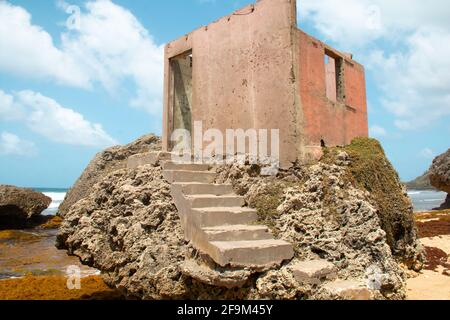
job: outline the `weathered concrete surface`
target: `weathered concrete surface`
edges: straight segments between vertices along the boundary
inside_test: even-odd
[[[344,145],[348,144],[356,137],[368,137],[368,125],[364,68],[360,64],[316,39],[299,30],[295,33],[299,46],[299,73],[298,90],[299,90],[304,119],[303,124],[304,143],[305,147],[321,146],[321,139],[328,146]],[[336,76],[336,71],[330,71],[329,68],[335,68],[334,64],[327,67],[324,63],[324,52],[327,52],[337,59],[341,59],[343,65],[342,76],[344,80],[340,85],[345,89],[341,99],[336,98],[336,91],[333,96],[334,102],[327,97],[327,83],[326,77]]]
[[[173,118],[171,86],[172,74],[170,67],[170,59],[192,49],[193,61],[192,122],[203,120],[204,129],[215,128],[225,133],[225,129],[233,128],[278,129],[282,130],[280,145],[283,152],[283,160],[288,161],[296,159],[297,127],[297,107],[294,94],[295,90],[292,65],[293,57],[293,44],[292,28],[296,23],[295,1],[287,0],[262,0],[253,5],[248,6],[207,26],[196,30],[168,44],[165,49],[166,63],[165,71],[164,116],[163,146],[168,148]]]
[[[201,227],[208,227],[220,225],[229,225],[244,224],[248,224],[252,223],[258,219],[258,217],[255,209],[247,208],[240,208],[218,207],[213,207],[209,208],[197,208],[191,210],[192,218],[194,222]]]
[[[267,239],[269,240],[239,241],[220,241],[212,242],[213,248],[210,254],[219,265],[224,266],[228,265],[235,266],[247,266],[252,268],[271,267],[277,264],[281,264],[283,261],[292,259],[293,255],[293,249],[291,244],[286,241],[281,240]]]
[[[318,284],[323,280],[331,279],[336,276],[336,267],[331,263],[325,260],[310,260],[308,261],[304,261],[293,264],[290,267],[297,281],[301,283]]]
[[[256,225],[232,225],[226,224],[226,225],[203,228],[206,235],[210,241],[237,241],[260,240],[264,240],[273,239],[273,236],[270,232],[268,226]]]
[[[191,182],[204,183],[212,183],[215,178],[215,173],[206,171],[190,171],[182,170],[184,171],[172,170],[163,170],[164,177],[168,182],[173,183]]]
[[[348,144],[355,136],[368,136],[368,127],[364,69],[347,54],[335,50],[297,29],[297,19],[296,0],[260,0],[209,25],[198,29],[168,44],[165,49],[165,60],[163,149],[169,150],[171,146],[169,142],[172,130],[187,127],[180,119],[179,103],[176,97],[178,88],[176,78],[177,73],[172,63],[185,53],[192,53],[192,101],[188,103],[191,108],[192,122],[203,121],[203,131],[210,129],[219,129],[225,137],[225,129],[280,129],[280,158],[282,167],[287,167],[297,160],[320,157],[322,139],[328,146]],[[324,60],[326,51],[334,56],[341,67],[338,72],[339,88],[335,94],[339,96],[337,103],[327,98],[325,65]]]
[[[198,188],[196,193],[193,188],[187,189],[186,185],[197,183],[207,185],[212,183],[218,174],[214,171],[207,171],[209,167],[204,167],[202,171],[192,171],[186,170],[186,164],[170,164],[169,170],[163,169],[163,176],[171,185],[172,195],[181,217],[186,240],[190,241],[196,249],[206,254],[217,264],[223,267],[229,266],[262,270],[280,265],[284,260],[290,260],[293,256],[292,245],[284,241],[274,239],[267,226],[255,225],[256,219],[245,225],[239,224],[232,225],[231,222],[236,220],[236,215],[233,211],[244,210],[245,201],[243,197],[235,194],[232,189],[230,194],[213,194],[206,188]],[[195,211],[199,209],[206,209],[205,214],[209,213],[211,209],[221,210],[221,219],[206,227],[202,218],[202,212]],[[229,188],[230,184],[214,184],[214,186],[224,186]],[[197,165],[191,169],[198,170]],[[221,220],[225,224],[218,224]],[[168,166],[162,162],[163,167]],[[249,218],[249,215],[243,217]]]
[[[180,189],[180,193],[181,192],[186,195],[201,194],[208,194],[212,195],[219,196],[229,195],[234,193],[232,186],[224,184],[223,185],[208,183],[184,182],[186,183],[174,183],[173,186]]]

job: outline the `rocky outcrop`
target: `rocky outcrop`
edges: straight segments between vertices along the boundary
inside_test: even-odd
[[[445,210],[450,209],[450,194],[448,194],[444,203],[439,207],[434,210]]]
[[[51,199],[43,194],[29,189],[18,188],[13,186],[0,185],[0,229],[17,229],[24,228],[33,223],[44,210],[48,208],[51,202]]]
[[[430,173],[428,170],[426,173],[412,181],[405,183],[406,187],[410,190],[433,190],[435,189],[431,184],[430,177]]]
[[[386,240],[393,254],[397,259],[411,268],[416,270],[421,268],[421,262],[423,259],[417,240],[417,235],[412,204],[403,185],[401,183],[397,173],[385,155],[384,151],[379,142],[373,139],[362,139],[356,139],[348,146],[342,149],[349,155],[349,164],[345,170],[347,179],[359,190],[366,191],[367,195],[367,199],[375,208],[381,224],[382,229],[386,232]],[[329,159],[336,161],[336,157],[331,156]]]
[[[310,167],[297,167],[281,173],[277,178],[261,178],[255,166],[234,166],[221,169],[221,181],[232,183],[239,194],[244,196],[250,206],[258,208],[261,220],[264,224],[272,226],[272,230],[282,239],[294,244],[296,256],[300,261],[323,259],[333,262],[338,268],[338,276],[340,280],[368,279],[368,271],[375,269],[380,277],[379,285],[382,295],[386,298],[401,298],[405,295],[403,273],[398,263],[403,263],[418,271],[423,265],[422,249],[417,239],[413,218],[412,206],[394,170],[386,171],[393,181],[383,181],[384,189],[373,182],[371,192],[365,189],[352,174],[352,169],[369,160],[356,158],[359,152],[357,145],[352,146],[356,149],[349,148],[327,156],[319,163]],[[364,143],[373,144],[375,155],[382,158],[381,165],[390,166],[377,142],[368,140]],[[321,293],[312,291],[311,297],[322,298]],[[378,201],[396,201],[389,205]]]
[[[439,209],[450,209],[450,148],[447,152],[441,155],[434,159],[433,163],[430,169],[430,176],[431,184],[436,188],[449,194],[444,202]]]
[[[197,263],[204,257],[185,241],[179,216],[171,196],[169,183],[163,179],[161,166],[146,165],[133,169],[121,169],[107,174],[90,190],[89,195],[72,206],[67,212],[58,237],[57,246],[80,258],[82,262],[101,270],[106,282],[129,297],[144,299],[319,299],[339,298],[341,292],[358,293],[360,283],[372,287],[371,299],[400,299],[405,297],[405,273],[399,264],[404,263],[412,268],[420,269],[423,257],[415,232],[411,205],[394,171],[389,171],[390,165],[378,144],[370,140],[368,145],[360,144],[344,150],[335,150],[320,162],[310,166],[298,166],[279,173],[277,177],[263,177],[258,166],[232,164],[218,169],[217,183],[229,182],[236,192],[244,197],[248,205],[258,210],[260,223],[269,226],[277,237],[293,243],[296,257],[279,268],[250,272],[223,269],[211,263],[209,269],[198,268]],[[334,264],[337,279],[323,278],[319,284],[301,283],[292,270],[304,260],[323,260]],[[385,178],[377,171],[367,172],[368,175],[377,175],[381,181],[372,181],[358,176],[359,170],[380,170],[365,156],[366,148],[375,147],[376,157],[373,161],[384,168]]]
[[[450,193],[450,148],[447,152],[441,155],[434,159],[433,163],[430,169],[430,176],[431,184],[436,188],[440,190],[445,192]]]
[[[59,215],[64,217],[73,204],[89,195],[91,189],[96,183],[101,181],[103,177],[109,173],[126,167],[126,162],[129,157],[136,154],[148,152],[160,148],[160,138],[153,135],[146,135],[127,145],[123,146],[115,146],[97,154],[84,171],[80,177],[69,191],[59,208]]]

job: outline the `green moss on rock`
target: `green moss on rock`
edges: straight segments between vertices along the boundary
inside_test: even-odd
[[[406,196],[404,187],[401,183],[397,172],[387,158],[381,145],[376,139],[362,138],[357,138],[349,145],[345,147],[339,147],[327,149],[322,161],[329,163],[336,163],[337,155],[344,150],[350,156],[350,162],[347,178],[358,188],[368,191],[371,202],[377,209],[382,226],[387,235],[387,241],[392,250],[394,255],[415,261],[415,257],[408,257],[408,245],[413,246],[416,240],[416,230],[411,203],[408,197]]]

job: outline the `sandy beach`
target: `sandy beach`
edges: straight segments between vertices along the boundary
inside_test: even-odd
[[[419,232],[422,236],[429,235],[429,237],[422,237],[420,241],[426,250],[428,260],[424,270],[415,277],[408,279],[407,284],[409,300],[450,300],[450,261],[449,257],[450,253],[450,210],[444,211],[417,213],[417,221],[419,228]]]

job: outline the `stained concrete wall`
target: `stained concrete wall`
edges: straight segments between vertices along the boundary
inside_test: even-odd
[[[169,140],[173,127],[173,96],[171,92],[171,73],[170,62],[172,58],[191,50],[193,58],[192,121],[203,121],[203,129],[218,129],[225,133],[225,129],[280,129],[281,164],[288,167],[294,160],[307,158],[310,154],[316,157],[321,153],[320,143],[322,139],[329,145],[340,145],[349,143],[354,136],[368,136],[364,76],[363,68],[347,56],[339,53],[297,29],[296,0],[260,0],[254,5],[248,6],[207,26],[196,30],[168,44],[165,49],[165,76],[163,146],[169,150]],[[339,71],[344,73],[340,92],[342,103],[334,103],[326,97],[325,65],[324,60],[325,49],[345,58],[346,63],[342,63]]]
[[[304,138],[305,148],[312,150],[320,146],[322,140],[327,146],[344,145],[349,144],[353,138],[360,136],[368,136],[368,127],[364,68],[346,55],[337,51],[300,30],[296,30],[296,34],[299,47],[299,77],[298,86],[304,117]],[[333,55],[336,61],[341,58],[342,64],[342,74],[340,78],[343,83],[337,84],[343,91],[334,101],[327,96],[327,84],[326,75],[331,76],[331,71],[327,71],[324,58],[326,52]]]
[[[223,130],[236,128],[249,129],[280,129],[280,149],[283,150],[282,162],[294,161],[297,156],[297,108],[295,98],[295,84],[293,72],[293,37],[292,29],[296,24],[296,14],[295,1],[287,0],[260,0],[254,5],[246,7],[234,13],[168,44],[165,49],[166,60],[165,121],[163,143],[167,147],[170,133],[170,91],[169,86],[170,76],[169,62],[170,58],[192,49],[193,61],[193,80],[192,111],[193,121],[203,121],[204,130],[211,128]]]

